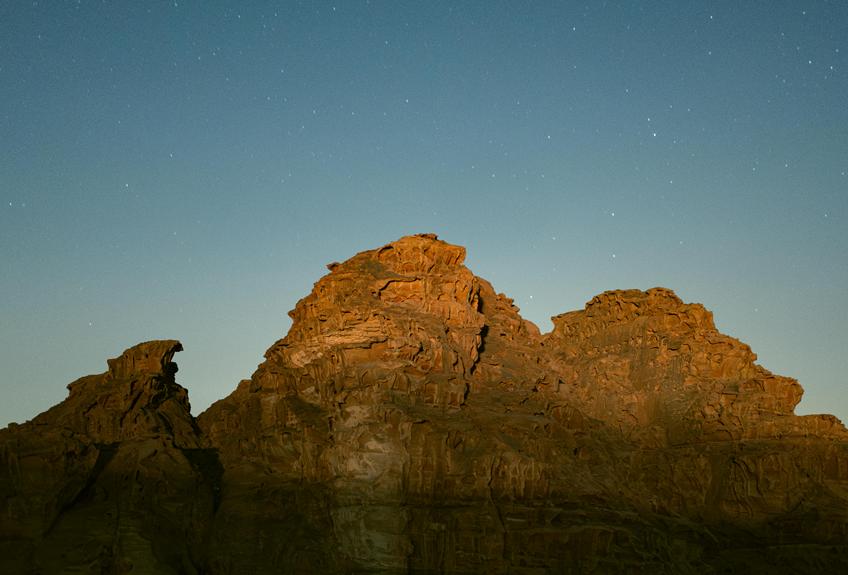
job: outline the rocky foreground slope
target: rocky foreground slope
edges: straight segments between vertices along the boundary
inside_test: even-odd
[[[663,288],[604,292],[580,310],[554,317],[554,331],[545,335],[521,317],[511,300],[463,266],[464,250],[426,234],[405,238],[337,264],[292,311],[293,325],[287,336],[270,347],[255,374],[195,419],[190,414],[186,391],[175,382],[177,341],[146,342],[109,361],[109,371],[72,382],[68,399],[27,423],[0,430],[0,573],[510,573],[848,573],[848,432],[834,416],[794,416],[802,391],[797,382],[758,367],[748,346],[715,330],[711,313]]]

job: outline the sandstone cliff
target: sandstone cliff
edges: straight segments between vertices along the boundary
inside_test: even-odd
[[[580,310],[554,317],[554,331],[545,335],[521,317],[511,300],[463,266],[465,250],[426,234],[406,238],[328,266],[330,271],[291,312],[293,324],[287,336],[270,347],[255,374],[194,420],[183,389],[174,382],[174,341],[142,343],[109,363],[109,372],[70,384],[70,398],[27,424],[0,431],[0,495],[5,507],[0,523],[3,572],[62,572],[62,566],[98,572],[255,573],[683,573],[848,571],[848,433],[836,417],[793,415],[802,392],[798,383],[762,369],[748,346],[716,330],[709,311],[662,288],[604,292]]]
[[[201,551],[206,525],[214,510],[220,484],[220,469],[215,451],[203,448],[199,430],[190,413],[186,390],[173,381],[177,366],[170,360],[182,347],[176,340],[141,343],[109,362],[107,373],[82,378],[69,385],[69,398],[24,425],[13,425],[0,432],[0,573],[186,573],[204,560]]]

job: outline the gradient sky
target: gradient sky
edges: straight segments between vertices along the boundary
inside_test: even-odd
[[[798,413],[831,412],[848,422],[848,40],[848,4],[842,1],[622,2],[188,2],[0,1],[0,424],[28,419],[66,397],[65,385],[83,375],[105,371],[106,359],[141,341],[175,337],[184,343],[178,376],[198,413],[251,375],[266,349],[291,325],[287,313],[326,271],[324,265],[412,233],[429,232],[468,248],[467,266],[516,300],[524,316],[548,331],[550,316],[581,307],[605,289],[665,286],[713,311],[719,329],[749,344],[766,368],[798,379],[807,391]]]

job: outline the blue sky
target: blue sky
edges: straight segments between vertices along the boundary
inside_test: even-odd
[[[187,387],[196,412],[227,394],[261,362],[263,352],[289,329],[288,311],[326,271],[324,265],[412,233],[429,232],[468,248],[468,267],[516,300],[524,316],[548,330],[550,316],[583,306],[593,295],[608,289],[665,286],[713,311],[719,329],[749,344],[769,370],[797,378],[807,391],[798,412],[829,412],[848,419],[848,395],[843,391],[848,365],[848,105],[848,5],[841,2],[708,2],[581,3],[563,2],[247,2],[0,2],[0,357],[0,424],[28,419],[64,398],[68,381],[105,370],[105,359],[144,339],[177,338],[183,342],[178,380]]]

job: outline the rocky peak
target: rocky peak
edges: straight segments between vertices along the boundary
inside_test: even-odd
[[[173,356],[178,352],[183,350],[182,344],[176,340],[158,340],[138,344],[126,350],[117,358],[107,360],[109,375],[112,379],[125,379],[147,374],[172,378],[177,371],[177,364],[172,362]]]
[[[463,264],[465,249],[439,240],[434,234],[422,234],[403,238],[380,248],[359,253],[343,263],[329,264],[330,273],[317,282],[311,294],[300,301],[291,313],[293,324],[287,336],[268,350],[266,357],[271,364],[278,363],[290,367],[311,369],[322,363],[351,367],[366,363],[381,363],[387,366],[416,366],[419,372],[469,373],[477,360],[484,320],[480,310],[480,283]]]
[[[141,343],[108,360],[108,372],[80,378],[69,386],[69,398],[29,422],[0,431],[0,573],[61,573],[79,571],[106,573],[162,573],[197,572],[183,566],[202,537],[203,521],[208,521],[217,502],[221,471],[215,450],[204,449],[200,431],[192,418],[186,390],[175,382],[176,365],[172,356],[183,348],[176,339]]]
[[[549,340],[590,337],[594,335],[605,334],[610,330],[623,329],[631,329],[635,326],[643,326],[647,329],[655,327],[686,334],[701,337],[707,332],[716,332],[712,314],[700,304],[686,304],[669,288],[656,287],[645,291],[635,289],[606,291],[596,296],[586,304],[584,309],[565,313],[551,318],[555,328],[548,337]]]
[[[141,343],[128,349],[116,358],[107,360],[109,370],[102,374],[83,377],[68,385],[69,398],[34,420],[39,425],[47,424],[66,428],[84,436],[97,443],[111,443],[133,438],[163,435],[189,447],[197,447],[197,438],[186,389],[174,382],[177,365],[173,360],[174,354],[183,349],[181,343],[175,340],[161,340]]]
[[[711,313],[699,304],[686,304],[668,288],[653,288],[646,291],[634,290],[607,291],[593,298],[583,309],[553,317],[554,330],[544,338],[544,344],[559,362],[559,369],[568,384],[563,390],[591,416],[611,422],[651,443],[751,438],[774,435],[779,427],[785,434],[802,434],[827,428],[841,435],[845,430],[818,416],[805,418],[791,417],[804,391],[795,379],[773,374],[754,362],[757,358],[748,345],[716,330]]]
[[[331,318],[326,307],[346,305],[347,314],[366,314],[387,304],[403,303],[408,308],[423,312],[446,312],[446,308],[441,308],[433,302],[442,301],[477,307],[477,296],[472,274],[462,265],[465,255],[464,248],[440,241],[434,233],[405,237],[377,249],[359,253],[343,263],[332,263],[327,266],[332,272],[317,282],[311,294],[300,301],[290,315],[294,322],[288,338],[295,339],[303,322],[316,318],[323,322]],[[448,280],[466,281],[465,291],[445,290]],[[451,319],[450,313],[442,313],[446,319]],[[334,327],[331,323],[324,327]]]
[[[401,238],[380,248],[359,254],[346,262],[352,266],[356,266],[359,262],[371,260],[379,262],[392,272],[404,275],[436,274],[443,273],[447,270],[462,266],[466,253],[465,248],[439,240],[437,234],[425,233]]]

